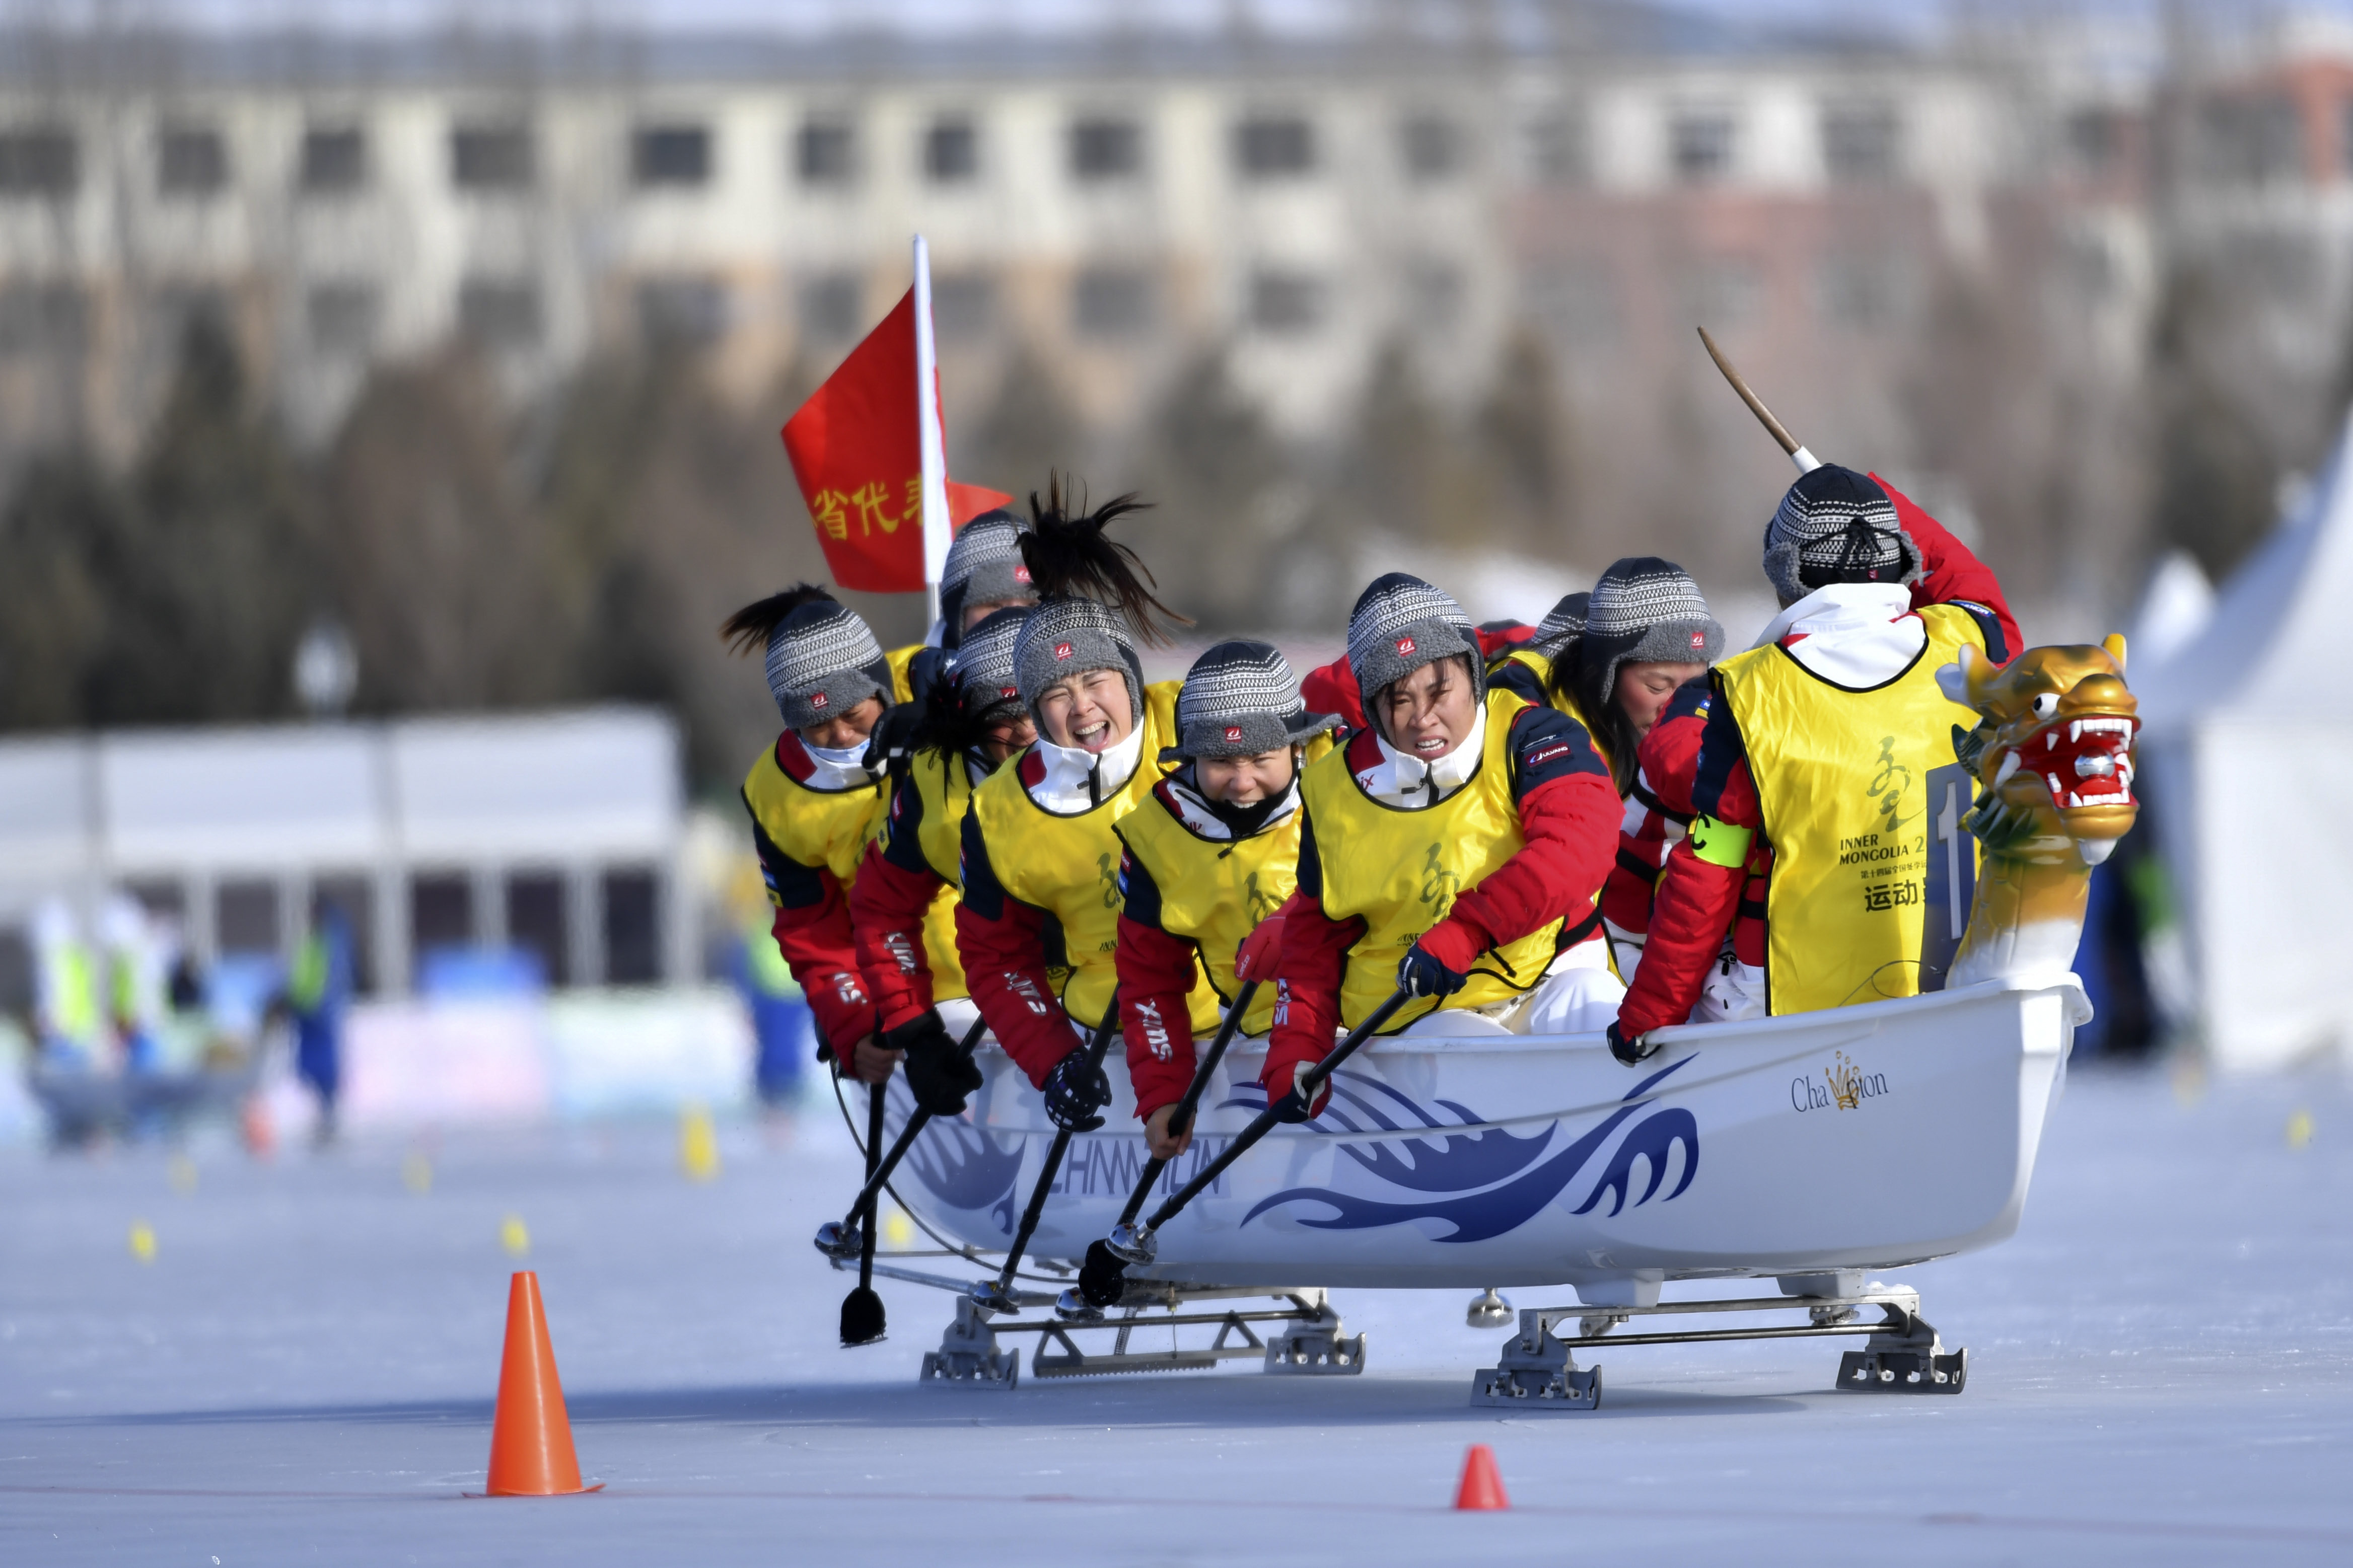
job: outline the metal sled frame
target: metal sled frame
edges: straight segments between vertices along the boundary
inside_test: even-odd
[[[1351,1375],[1364,1369],[1365,1335],[1349,1336],[1321,1289],[1198,1286],[1131,1279],[1122,1301],[1104,1310],[1057,1309],[1058,1296],[1039,1289],[1009,1292],[1018,1310],[1046,1309],[1039,1318],[1005,1317],[974,1298],[972,1282],[877,1260],[874,1275],[954,1292],[957,1309],[938,1350],[925,1352],[920,1381],[1009,1389],[1018,1384],[1021,1360],[1018,1348],[999,1343],[999,1335],[1039,1334],[1029,1360],[1033,1377],[1049,1378],[1208,1369],[1227,1360],[1259,1359],[1267,1373],[1298,1375]],[[1129,1349],[1136,1332],[1186,1329],[1215,1329],[1208,1345],[1145,1351]],[[1188,1302],[1270,1299],[1285,1304],[1269,1309],[1183,1311]],[[1089,1352],[1075,1335],[1111,1333],[1110,1350]],[[1282,1325],[1264,1339],[1250,1325]],[[835,1259],[836,1269],[855,1268],[855,1262]]]
[[[1592,1410],[1599,1406],[1602,1384],[1600,1367],[1577,1368],[1572,1352],[1581,1347],[1868,1335],[1864,1349],[1844,1352],[1835,1387],[1851,1392],[1953,1394],[1962,1392],[1967,1377],[1967,1350],[1946,1352],[1934,1328],[1919,1316],[1919,1294],[1908,1286],[1883,1284],[1862,1289],[1859,1279],[1837,1295],[1661,1302],[1647,1306],[1577,1305],[1522,1310],[1519,1329],[1495,1366],[1474,1373],[1472,1405],[1518,1409]],[[1806,1322],[1612,1335],[1611,1331],[1635,1318],[1680,1314],[1792,1312],[1806,1313]],[[1563,1337],[1556,1325],[1577,1319],[1577,1333]]]

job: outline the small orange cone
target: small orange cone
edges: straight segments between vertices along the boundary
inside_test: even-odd
[[[1453,1507],[1458,1510],[1504,1510],[1510,1505],[1491,1449],[1484,1444],[1470,1447]]]
[[[574,1494],[600,1489],[583,1487],[535,1273],[522,1270],[512,1276],[501,1373],[494,1416],[487,1491],[491,1496],[540,1496]]]

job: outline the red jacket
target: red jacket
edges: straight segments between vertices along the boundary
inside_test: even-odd
[[[969,993],[991,1032],[1035,1086],[1041,1088],[1054,1067],[1082,1041],[1055,993],[1049,969],[1062,960],[1060,925],[1046,911],[1010,896],[995,875],[977,811],[967,812],[961,831],[963,891],[955,911],[956,940]]]
[[[1515,855],[1455,900],[1449,913],[1421,937],[1420,946],[1457,973],[1467,973],[1486,950],[1515,941],[1558,919],[1580,920],[1612,866],[1620,806],[1609,773],[1581,724],[1549,707],[1528,707],[1515,714],[1511,728],[1512,784],[1525,842]],[[1297,892],[1292,902],[1276,973],[1280,994],[1261,1083],[1288,1089],[1292,1068],[1327,1055],[1340,1026],[1339,991],[1348,952],[1365,931],[1362,919],[1332,920],[1322,910],[1320,857],[1312,814],[1303,824]],[[1348,765],[1360,771],[1378,761],[1377,742],[1368,732],[1350,741]],[[1523,759],[1539,756],[1545,761],[1524,766]]]
[[[863,985],[856,956],[849,900],[828,867],[805,865],[784,853],[754,817],[754,846],[775,910],[771,933],[814,1015],[821,1040],[837,1059],[846,1060],[852,1047],[876,1032],[876,1010]],[[777,748],[781,764],[788,766],[800,754],[798,739],[786,731]]]
[[[1651,913],[1648,942],[1632,986],[1620,1011],[1620,1029],[1629,1037],[1687,1019],[1727,931],[1742,920],[1735,948],[1741,962],[1762,965],[1766,949],[1765,907],[1770,861],[1757,795],[1737,723],[1727,703],[1708,704],[1700,746],[1690,755],[1690,781],[1670,780],[1667,786],[1683,788],[1690,812],[1757,831],[1748,861],[1739,868],[1702,861],[1683,839],[1667,858]],[[2003,663],[2021,650],[2016,624],[1994,574],[1943,527],[1874,475],[1895,506],[1905,531],[1923,552],[1924,576],[1912,587],[1913,608],[1939,602],[1973,607],[1995,663]]]
[[[922,791],[902,773],[893,773],[885,831],[868,846],[849,896],[856,958],[868,992],[874,999],[881,1029],[893,1029],[922,1015],[934,1005],[933,982],[927,957],[925,923],[939,889],[946,884],[922,852],[918,837],[923,804]]]

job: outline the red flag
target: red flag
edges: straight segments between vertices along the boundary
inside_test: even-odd
[[[921,592],[924,584],[913,293],[912,289],[783,427],[781,436],[832,574],[841,587],[862,592]],[[950,483],[951,528],[1012,498],[1000,492]]]

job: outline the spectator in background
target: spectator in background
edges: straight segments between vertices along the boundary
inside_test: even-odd
[[[319,909],[295,958],[285,998],[296,1032],[296,1073],[318,1099],[319,1113],[312,1140],[319,1148],[331,1144],[337,1137],[343,1019],[353,991],[353,945],[349,925],[340,910],[329,904]]]
[[[802,992],[772,934],[769,921],[756,916],[745,922],[730,950],[729,974],[747,1006],[755,1043],[754,1073],[755,1094],[764,1108],[772,1111],[788,1110],[799,1093],[806,1058],[813,1054],[814,1020]]]

